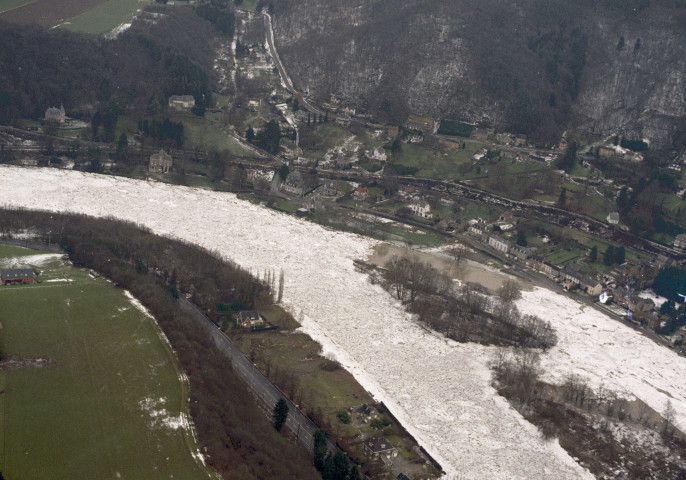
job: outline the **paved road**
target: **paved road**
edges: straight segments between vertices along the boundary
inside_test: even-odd
[[[273,24],[271,16],[266,12],[262,12],[265,19],[265,23],[267,40],[271,56],[276,66],[282,81],[288,91],[294,95],[300,97],[302,106],[309,111],[323,116],[325,112],[311,104],[295,87],[284,66],[278,54],[275,43],[274,36]]]
[[[308,418],[270,381],[256,367],[217,327],[188,300],[180,299],[180,304],[183,310],[190,314],[195,319],[199,326],[203,328],[209,333],[215,344],[231,363],[233,369],[247,384],[250,388],[269,410],[272,410],[280,398],[285,399],[288,405],[289,413],[286,423],[287,427],[311,453],[313,449],[313,435],[319,428]],[[336,452],[336,446],[328,440],[329,451]]]

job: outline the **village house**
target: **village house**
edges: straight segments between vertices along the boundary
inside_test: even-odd
[[[29,268],[30,269],[4,269],[0,270],[0,276],[3,285],[20,284],[30,284],[35,283],[35,274],[34,270]]]
[[[301,149],[297,146],[295,141],[290,139],[291,138],[283,137],[279,140],[279,150],[283,157],[292,160],[297,159],[300,153],[302,153]]]
[[[161,148],[159,152],[151,155],[149,161],[149,171],[155,173],[167,173],[171,170],[173,161],[172,156],[168,154]]]
[[[372,460],[381,460],[385,463],[391,464],[393,458],[397,457],[397,449],[390,444],[384,437],[378,437],[364,442],[364,450],[366,455]]]
[[[420,217],[425,218],[429,218],[432,216],[430,212],[431,208],[428,202],[424,200],[419,200],[411,203],[409,207],[413,214]]]
[[[369,191],[367,187],[359,186],[361,187],[357,187],[353,193],[353,198],[356,200],[364,200],[368,199]]]
[[[378,147],[373,149],[366,152],[366,156],[372,160],[381,162],[385,162],[387,159],[387,155],[385,149],[382,147]]]
[[[303,196],[305,191],[305,182],[303,176],[301,172],[296,170],[290,173],[282,184],[282,189],[287,192],[299,196]]]
[[[489,139],[491,133],[488,129],[478,128],[473,131],[472,136],[475,140],[486,142],[490,140]]]
[[[606,158],[610,158],[615,156],[617,151],[613,148],[604,146],[602,146],[598,148],[598,155],[601,157]]]
[[[522,261],[523,261],[532,256],[536,252],[536,248],[532,247],[525,247],[518,245],[514,244],[510,246],[509,254],[512,256]]]
[[[503,133],[497,133],[496,136],[496,142],[501,145],[504,145],[509,146],[513,145],[514,141],[512,134],[505,132]]]
[[[266,322],[256,309],[249,311],[240,311],[236,318],[237,323],[239,327],[248,329],[253,330],[265,326]]]
[[[66,123],[66,113],[63,105],[61,103],[60,108],[52,107],[48,108],[45,113],[44,120],[47,122],[55,122],[61,124]]]
[[[247,107],[251,110],[253,111],[257,111],[261,105],[261,99],[249,99],[247,103]]]
[[[491,235],[488,239],[488,245],[497,250],[504,253],[508,253],[510,248],[510,244],[508,241],[501,238],[495,235]]]
[[[348,127],[350,125],[351,119],[350,117],[346,115],[341,115],[343,116],[337,116],[335,120],[335,123],[339,125],[344,127]]]
[[[325,180],[323,184],[322,190],[322,194],[326,196],[338,196],[340,192],[338,188],[338,180]]]
[[[398,137],[399,133],[399,128],[400,127],[391,125],[386,128],[386,135],[387,139],[392,140]]]
[[[195,104],[195,98],[191,95],[172,95],[169,99],[168,105],[173,108],[183,110],[185,110],[193,108]]]
[[[514,138],[514,146],[516,147],[523,148],[527,146],[527,137],[524,135],[516,135]]]
[[[680,234],[675,237],[675,238],[673,243],[674,247],[684,249],[686,249],[686,234]]]
[[[608,223],[612,224],[613,225],[618,225],[620,220],[619,213],[617,212],[613,212],[609,213],[606,219]]]

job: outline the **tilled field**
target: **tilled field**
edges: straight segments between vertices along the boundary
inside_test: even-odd
[[[0,19],[15,23],[24,24],[36,24],[49,28],[59,25],[65,21],[91,9],[107,1],[108,0],[37,0],[37,1],[0,14]]]

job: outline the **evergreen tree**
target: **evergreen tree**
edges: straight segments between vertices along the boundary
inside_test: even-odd
[[[589,258],[591,262],[596,262],[597,258],[597,252],[598,254],[597,246],[593,246],[590,252]]]
[[[334,456],[333,461],[334,465],[333,480],[346,480],[348,475],[349,467],[349,463],[346,455],[342,450],[338,450]]]
[[[558,159],[557,163],[557,167],[567,172],[571,171],[575,165],[578,147],[576,142],[571,142],[568,146],[563,156]]]
[[[606,266],[610,266],[614,263],[615,259],[615,250],[614,246],[610,245],[609,245],[606,250],[604,255],[603,262]]]
[[[323,472],[326,456],[327,451],[326,440],[326,435],[324,431],[320,429],[316,431],[313,437],[313,454],[314,456],[313,463],[315,467],[318,471]]]
[[[625,254],[626,254],[624,246],[620,246],[620,247],[615,249],[615,263],[616,263],[620,265],[624,263],[625,261]]]
[[[626,186],[623,186],[620,191],[616,201],[617,205],[620,209],[624,209],[627,205],[628,201],[628,190]]]
[[[354,464],[351,464],[348,476],[348,480],[362,480],[362,479],[358,466]]]
[[[617,49],[618,51],[623,49],[625,44],[625,40],[623,36],[621,36],[619,40],[617,45]]]
[[[273,422],[274,426],[277,431],[281,431],[281,430],[287,419],[289,410],[286,401],[281,397],[277,402],[274,408],[273,413]]]
[[[527,241],[526,236],[523,231],[522,233],[521,230],[518,234],[516,242],[518,246],[526,247],[527,245]]]
[[[333,456],[329,451],[325,459],[323,468],[321,472],[322,480],[334,480],[335,466]]]
[[[250,143],[252,143],[255,137],[254,129],[253,129],[250,125],[246,131],[246,140]]]
[[[566,189],[562,187],[557,203],[561,206],[565,205],[566,201]]]

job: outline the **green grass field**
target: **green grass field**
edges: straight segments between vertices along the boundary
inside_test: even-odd
[[[36,0],[0,0],[0,13],[11,10],[30,3],[32,3]]]
[[[212,113],[208,112],[204,118],[188,113],[170,115],[170,119],[182,122],[184,126],[185,148],[192,148],[197,147],[204,150],[209,150],[226,151],[233,155],[242,156],[256,156],[253,152],[245,148],[235,139],[222,130],[219,125],[220,119],[220,114]]]
[[[0,371],[1,469],[5,478],[193,478],[210,478],[211,473],[193,458],[197,446],[189,430],[183,427],[186,416],[188,387],[179,374],[169,347],[161,340],[156,323],[136,308],[121,291],[103,278],[91,278],[86,270],[74,268],[59,255],[45,255],[25,249],[0,245],[0,264],[3,268],[32,266],[42,271],[37,285],[0,286],[0,344],[3,354],[3,367]],[[38,366],[34,360],[47,359],[46,365]],[[11,368],[7,360],[21,362]]]
[[[62,27],[72,31],[76,31],[96,35],[104,33],[112,30],[121,24],[130,22],[133,18],[137,11],[146,5],[151,2],[147,0],[110,0],[98,6],[71,19],[62,25]]]
[[[461,148],[450,150],[444,153],[435,151],[426,147],[420,145],[410,144],[403,144],[398,159],[393,163],[396,165],[418,169],[415,175],[419,177],[443,180],[454,178],[467,178],[468,176],[460,168],[461,165],[471,162],[471,158],[480,148],[480,146],[472,143],[466,143],[465,150]]]

